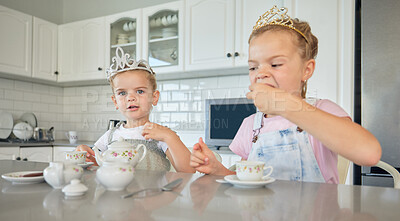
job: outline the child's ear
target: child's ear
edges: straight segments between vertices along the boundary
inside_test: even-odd
[[[159,98],[160,94],[161,93],[157,90],[153,92],[153,98],[152,105],[155,106],[157,105]]]
[[[112,97],[111,98],[116,108],[118,109],[117,102],[114,94],[110,96]]]
[[[308,60],[305,64],[303,74],[302,81],[304,82],[310,78],[312,77],[310,76],[312,76],[315,69],[315,60],[313,59]]]

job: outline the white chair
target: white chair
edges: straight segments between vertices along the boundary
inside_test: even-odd
[[[346,178],[347,178],[348,170],[350,165],[350,161],[343,157],[339,155],[338,156],[338,161],[337,165],[339,181],[339,184],[345,184]]]
[[[394,188],[399,189],[400,189],[400,173],[392,166],[382,161],[379,161],[375,166],[380,168],[384,170],[390,174],[393,177],[394,181]],[[338,169],[339,181],[340,184],[344,184],[347,176],[348,170],[350,163],[350,161],[343,157],[339,155],[338,156],[338,166],[337,164]]]
[[[386,171],[390,174],[391,174],[394,180],[394,188],[399,189],[400,189],[400,173],[392,166],[382,161],[380,161],[374,166],[376,166]]]

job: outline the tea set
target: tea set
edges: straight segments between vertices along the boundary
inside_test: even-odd
[[[145,145],[141,144],[136,145],[125,141],[122,137],[116,141],[108,145],[108,149],[102,153],[96,148],[94,148],[96,160],[100,167],[96,170],[96,180],[109,191],[122,191],[131,183],[134,177],[134,169],[136,165],[144,159],[147,150]],[[55,189],[62,189],[66,196],[76,196],[83,195],[88,189],[80,181],[83,174],[83,169],[80,165],[86,161],[86,151],[69,151],[65,153],[65,159],[61,162],[50,162],[50,165],[43,172],[44,180]]]
[[[259,188],[264,186],[275,181],[275,178],[271,177],[273,170],[273,166],[265,166],[265,162],[259,161],[239,161],[235,163],[236,171],[236,175],[228,175],[223,178],[225,179],[217,179],[216,182],[223,183],[230,183],[236,187],[243,188]]]

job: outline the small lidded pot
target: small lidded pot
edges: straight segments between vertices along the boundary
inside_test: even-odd
[[[45,181],[54,188],[57,189],[61,189],[64,185],[69,184],[72,179],[79,179],[82,177],[83,173],[83,168],[75,164],[74,164],[67,162],[50,162],[50,163],[49,167],[45,168],[43,172]]]
[[[112,191],[121,191],[125,189],[132,181],[134,177],[134,170],[133,166],[129,164],[127,160],[121,160],[119,161],[104,161],[102,165],[96,172],[96,178],[107,190]]]

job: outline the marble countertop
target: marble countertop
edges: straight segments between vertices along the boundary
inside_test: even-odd
[[[71,146],[71,147],[80,145],[82,144],[87,145],[91,147],[94,145],[95,141],[83,141],[85,140],[79,141],[75,144],[70,144],[68,140],[56,140],[52,142],[28,142],[30,141],[24,142],[17,142],[13,143],[5,142],[0,142],[0,148],[3,147],[29,147],[56,146]]]
[[[185,173],[163,172],[136,170],[134,179],[126,190],[118,192],[107,191],[95,179],[96,171],[86,169],[81,181],[89,188],[87,193],[81,197],[75,198],[68,198],[59,190],[53,189],[45,182],[35,184],[15,185],[3,179],[0,180],[0,220],[4,221],[27,220],[40,220],[44,221],[59,220],[117,220],[233,220],[295,220],[299,221],[308,220],[380,220],[384,221],[399,220],[400,214],[400,190],[391,188],[362,186],[341,185],[318,183],[287,181],[278,180],[263,187],[254,189],[239,188],[228,184],[221,184],[215,181],[224,177],[218,176]],[[149,187],[160,187],[177,178],[183,178],[183,183],[172,192],[163,192],[158,195],[145,198],[135,198],[121,199],[121,195]],[[47,163],[26,162],[6,160],[0,160],[0,173],[42,170],[47,167]]]

